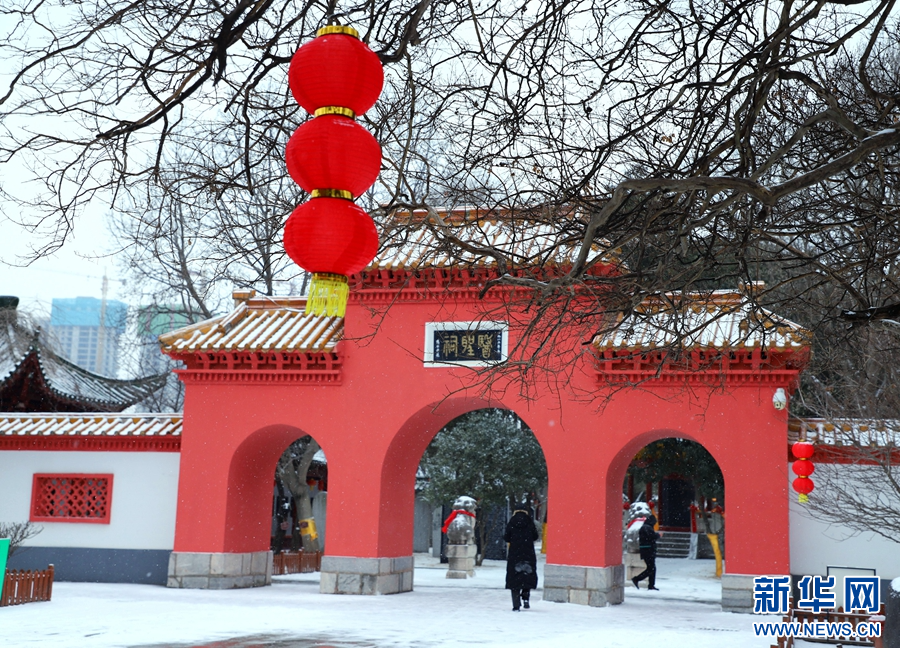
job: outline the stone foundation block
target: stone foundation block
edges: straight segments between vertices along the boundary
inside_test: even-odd
[[[477,548],[474,544],[464,544],[457,545],[449,544],[446,548],[446,554],[448,558],[448,571],[445,578],[458,579],[463,579],[469,577],[474,577]]]
[[[393,594],[413,590],[413,556],[386,558],[365,558],[334,556],[325,556],[321,559],[320,592],[326,594],[372,595],[377,594]]]
[[[167,587],[189,589],[228,589],[258,587],[270,585],[272,576],[272,551],[235,553],[174,552],[170,555],[167,578]]]
[[[757,575],[735,574],[723,574],[721,580],[722,596],[721,603],[723,611],[742,613],[752,613],[754,608],[753,589],[754,585],[753,580]]]
[[[623,556],[623,564],[625,568],[625,581],[628,582],[646,569],[646,564],[637,553],[630,553],[626,552]]]
[[[600,607],[622,603],[624,599],[624,565],[618,565],[603,567],[594,567],[546,564],[544,574],[543,601],[563,602]]]

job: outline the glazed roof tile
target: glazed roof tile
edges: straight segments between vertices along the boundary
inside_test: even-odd
[[[5,413],[0,416],[0,437],[25,436],[64,436],[141,437],[172,437],[181,435],[182,427],[182,416],[178,414],[81,414],[49,414],[33,413],[21,414]]]
[[[593,344],[599,349],[649,349],[679,345],[684,348],[751,348],[786,349],[810,346],[811,333],[799,325],[764,309],[756,308],[744,293],[736,290],[718,290],[705,293],[673,293],[646,299],[627,317],[620,316],[614,329],[594,337]]]
[[[343,318],[304,314],[305,300],[293,298],[250,297],[241,303],[230,313],[188,326],[159,337],[162,348],[166,353],[198,353],[218,351],[272,352],[332,352],[343,333]]]

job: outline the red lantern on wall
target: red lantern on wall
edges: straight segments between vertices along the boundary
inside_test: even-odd
[[[795,491],[799,493],[798,500],[801,504],[809,501],[808,494],[814,490],[814,483],[809,477],[814,471],[814,466],[810,460],[814,452],[814,448],[813,444],[806,441],[800,441],[792,445],[792,452],[797,459],[792,466],[792,470],[798,477],[793,481],[792,485]]]
[[[381,150],[373,136],[353,119],[373,106],[383,87],[383,70],[377,56],[359,39],[356,31],[349,27],[334,25],[319,29],[316,39],[300,47],[292,59],[289,71],[289,83],[296,101],[315,118],[299,126],[286,147],[286,161],[290,175],[313,198],[293,212],[286,223],[284,239],[286,252],[296,263],[313,274],[306,306],[306,313],[344,316],[349,293],[348,276],[361,270],[373,259],[378,247],[377,232],[370,216],[351,201],[373,185],[380,168]]]

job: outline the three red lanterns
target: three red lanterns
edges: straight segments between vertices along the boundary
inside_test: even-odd
[[[349,293],[348,277],[370,264],[378,249],[377,231],[371,217],[352,201],[374,184],[381,166],[381,150],[376,139],[354,119],[372,107],[380,94],[384,79],[382,66],[376,54],[360,40],[355,29],[332,24],[319,30],[316,38],[300,47],[292,59],[289,70],[289,83],[294,97],[305,110],[315,116],[295,130],[286,147],[286,163],[292,179],[311,195],[311,199],[293,211],[285,226],[284,245],[289,257],[313,275],[307,300],[306,313],[344,317]]]
[[[800,441],[792,445],[792,454],[798,459],[792,463],[792,470],[797,476],[792,485],[795,491],[799,493],[799,503],[807,503],[809,500],[808,495],[814,488],[814,484],[810,476],[815,470],[814,464],[810,460],[814,452],[814,447],[812,443],[805,441]]]

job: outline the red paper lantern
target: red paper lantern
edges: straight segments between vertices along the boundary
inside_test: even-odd
[[[813,463],[806,459],[800,459],[792,463],[792,469],[795,474],[800,477],[808,477],[815,472],[815,467]]]
[[[812,443],[805,441],[798,441],[792,445],[792,454],[798,459],[810,459],[813,455],[814,451],[814,447]]]
[[[300,126],[290,140],[286,150],[288,169],[293,179],[313,197],[294,211],[286,224],[284,237],[286,253],[299,265],[313,274],[306,306],[307,313],[343,316],[349,296],[348,276],[363,269],[373,259],[378,247],[377,231],[369,215],[350,201],[373,184],[380,168],[381,150],[375,139],[352,119],[371,108],[382,90],[384,74],[379,59],[358,37],[356,30],[342,26],[328,26],[317,31],[317,38],[298,49],[291,61],[289,72],[290,87],[298,103],[316,118]]]
[[[374,105],[383,87],[384,75],[379,58],[366,44],[359,40],[357,32],[351,28],[340,26],[329,26],[318,31],[316,38],[300,47],[294,55],[289,68],[289,84],[295,99],[310,114],[323,107],[336,106],[350,109],[357,115],[361,115]]]
[[[795,491],[799,493],[799,502],[804,503],[808,502],[808,495],[814,488],[814,482],[808,477],[813,473],[815,469],[813,464],[810,460],[814,452],[814,448],[813,444],[806,441],[800,441],[792,445],[792,452],[797,459],[792,465],[792,470],[799,477],[794,480],[792,485]]]
[[[812,480],[807,477],[798,477],[792,483],[794,490],[800,494],[801,498],[806,496],[814,490],[814,484]]]
[[[378,235],[371,217],[353,202],[337,198],[314,198],[296,208],[286,222],[284,237],[285,249],[292,260],[312,273],[322,273],[348,276],[361,270],[373,259],[378,247]]]
[[[316,189],[340,189],[348,191],[355,197],[366,191],[376,180],[381,165],[381,149],[374,137],[362,126],[351,119],[335,115],[324,115],[306,122],[298,128],[288,142],[286,149],[287,168],[294,181],[309,193]]]

